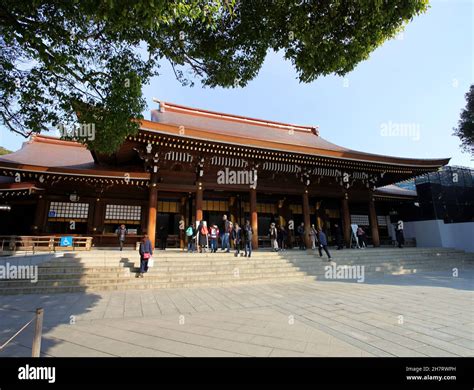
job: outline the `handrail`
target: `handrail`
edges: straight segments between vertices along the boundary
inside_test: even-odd
[[[72,236],[72,245],[67,247],[60,246],[61,238],[62,236],[18,236],[12,235],[10,236],[0,236],[0,240],[2,241],[1,250],[3,252],[9,251],[10,252],[15,252],[18,250],[24,250],[27,254],[30,249],[34,255],[35,251],[47,250],[53,253],[57,247],[66,248],[72,248],[72,250],[91,250],[93,237]]]
[[[44,308],[37,308],[35,312],[35,316],[28,322],[24,325],[11,337],[4,343],[0,347],[0,351],[3,349],[35,320],[35,329],[33,338],[32,349],[32,357],[40,357],[42,330],[44,312]]]

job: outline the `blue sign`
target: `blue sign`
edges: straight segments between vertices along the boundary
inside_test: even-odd
[[[61,237],[60,240],[60,246],[65,246],[63,247],[72,246],[73,241],[73,237],[72,236],[68,236],[66,237]]]

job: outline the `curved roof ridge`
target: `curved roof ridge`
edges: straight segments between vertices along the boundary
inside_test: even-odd
[[[287,130],[291,129],[291,130],[317,133],[314,135],[319,135],[319,126],[299,125],[270,120],[256,118],[233,114],[192,107],[177,104],[158,100],[154,100],[160,104],[160,112],[164,112],[168,110],[185,114],[202,116],[205,117],[211,117],[217,119],[235,121],[243,123],[247,123],[257,125],[268,126]]]

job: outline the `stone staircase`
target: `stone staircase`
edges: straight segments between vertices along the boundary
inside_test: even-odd
[[[38,281],[34,284],[27,280],[0,280],[0,295],[33,293],[44,294],[67,292],[192,287],[205,286],[221,286],[246,283],[271,282],[306,280],[327,280],[325,276],[326,266],[332,264],[339,266],[364,266],[364,273],[366,282],[371,276],[378,276],[398,274],[408,274],[441,270],[449,271],[453,268],[463,269],[474,265],[474,254],[445,248],[370,248],[358,250],[331,250],[333,262],[329,263],[325,254],[321,259],[317,251],[290,250],[278,253],[262,250],[253,253],[252,258],[236,257],[231,253],[184,253],[177,250],[155,251],[155,266],[146,273],[144,278],[135,278],[139,265],[137,251],[97,250],[79,253],[66,253],[45,258],[38,266]],[[18,256],[10,260],[11,265],[22,258]]]

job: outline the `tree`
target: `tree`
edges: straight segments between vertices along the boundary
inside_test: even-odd
[[[55,126],[76,123],[78,113],[81,122],[95,125],[95,137],[79,139],[95,151],[110,153],[117,149],[126,136],[138,132],[138,123],[130,118],[140,119],[146,105],[141,93],[142,86],[159,73],[159,61],[165,59],[170,62],[179,81],[190,86],[197,77],[204,86],[242,87],[256,76],[269,50],[282,51],[297,71],[300,81],[309,82],[320,76],[333,73],[344,76],[386,40],[394,36],[416,15],[427,10],[429,0],[212,0],[150,0],[146,2],[131,2],[127,0],[71,0],[67,1],[15,0],[0,0],[0,121],[10,130],[26,136],[34,132],[47,131]]]
[[[466,101],[467,101],[465,109],[461,113],[460,118],[458,122],[458,127],[453,129],[455,131],[454,135],[458,136],[461,140],[462,149],[467,152],[469,152],[474,156],[474,85],[471,85],[469,91],[465,95]]]
[[[11,151],[4,148],[0,146],[0,155],[3,155],[11,153]]]

